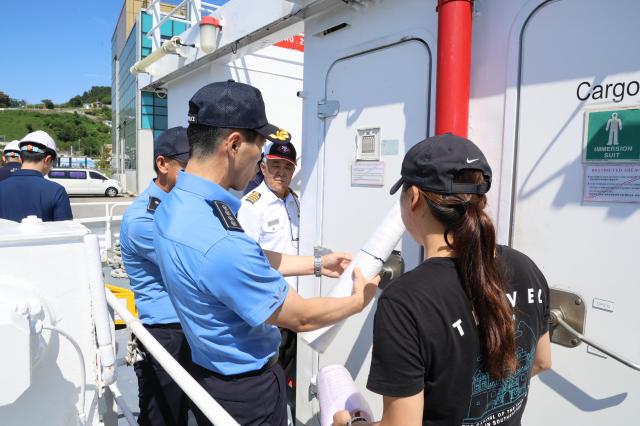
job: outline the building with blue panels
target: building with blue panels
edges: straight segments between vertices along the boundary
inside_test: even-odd
[[[124,191],[134,194],[145,188],[149,180],[154,176],[152,164],[153,138],[167,129],[167,94],[139,90],[147,84],[149,76],[144,74],[134,75],[129,70],[133,64],[149,55],[153,48],[152,38],[148,35],[154,27],[153,2],[136,0],[125,0],[112,39],[112,94],[113,130],[112,134],[113,154],[112,166],[115,176],[121,183]],[[185,18],[187,11],[178,11],[169,19],[160,25],[160,43],[184,32],[189,27],[189,23]],[[160,20],[176,6],[168,2],[159,4]]]

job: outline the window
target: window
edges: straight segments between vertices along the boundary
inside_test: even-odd
[[[94,179],[105,180],[106,180],[106,177],[102,175],[101,174],[96,172],[90,171],[89,174],[90,174],[90,178]]]
[[[87,176],[85,171],[69,171],[69,178],[72,179],[86,179]]]
[[[67,178],[66,173],[65,171],[51,171],[48,175],[49,178],[56,179],[65,179]]]

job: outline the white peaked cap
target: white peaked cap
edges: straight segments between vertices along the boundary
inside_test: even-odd
[[[41,130],[36,131],[32,132],[23,137],[19,144],[21,149],[25,146],[31,144],[29,143],[37,144],[50,149],[57,153],[55,141],[51,138],[49,134]]]
[[[11,151],[20,151],[19,142],[18,140],[13,140],[5,145],[3,152],[4,153]]]

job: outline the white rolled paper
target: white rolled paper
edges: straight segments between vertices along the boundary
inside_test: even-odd
[[[370,279],[379,273],[383,264],[401,239],[405,229],[401,219],[399,203],[397,201],[373,234],[357,254],[351,264],[340,277],[338,284],[333,289],[327,297],[346,297],[352,294],[353,280],[352,276],[353,270],[356,266],[360,268],[364,276]],[[323,353],[335,337],[343,323],[343,321],[336,324],[313,331],[303,333],[303,339],[315,350]]]
[[[337,411],[346,410],[353,414],[364,418],[369,422],[373,421],[371,410],[368,403],[358,391],[351,375],[345,367],[341,365],[331,365],[321,368],[317,377],[318,393],[320,409],[321,426],[332,426],[333,422],[333,416]]]

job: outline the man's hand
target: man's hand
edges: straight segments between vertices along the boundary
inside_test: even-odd
[[[322,256],[322,266],[321,271],[322,275],[333,278],[338,278],[345,270],[353,259],[353,255],[346,253],[334,252],[336,253],[330,253]]]
[[[370,280],[367,280],[362,273],[359,267],[355,267],[353,271],[353,288],[352,295],[356,297],[361,311],[368,305],[375,295],[380,281],[380,277],[378,274]]]

